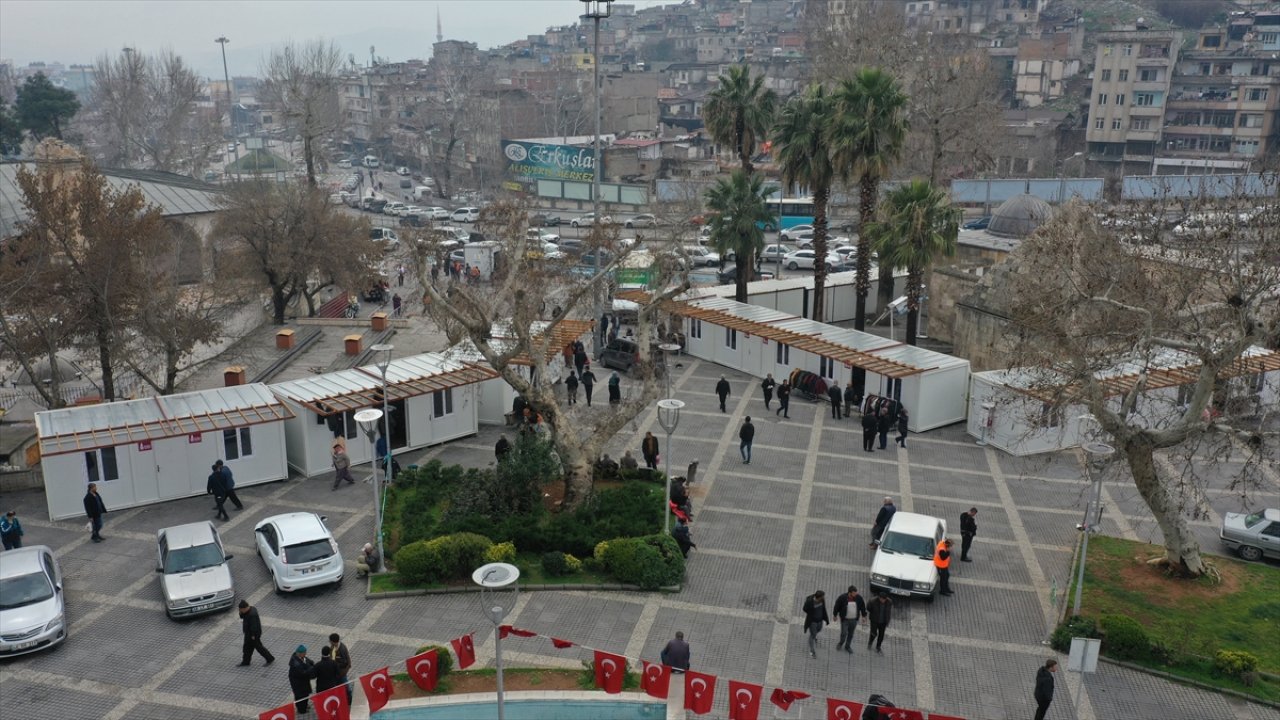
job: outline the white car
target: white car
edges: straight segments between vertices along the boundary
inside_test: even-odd
[[[546,233],[537,228],[528,228],[526,232],[526,239],[530,242],[539,242],[545,244],[558,244],[561,239],[559,235],[552,233]]]
[[[653,214],[641,214],[625,221],[625,228],[655,228],[663,223]]]
[[[765,262],[781,263],[786,256],[795,251],[795,249],[788,245],[778,244],[766,244],[760,254],[761,260]]]
[[[166,613],[171,618],[185,617],[231,609],[234,601],[233,580],[227,563],[233,556],[226,553],[218,532],[209,520],[162,529],[157,534],[157,572],[161,574],[160,586]]]
[[[800,239],[812,237],[813,227],[811,224],[800,224],[780,231],[779,236],[779,241],[794,241]]]
[[[936,595],[939,583],[938,570],[932,561],[938,544],[946,535],[946,522],[940,518],[898,510],[893,516],[882,534],[870,571],[870,586],[873,594],[882,591],[901,597],[920,597],[932,600]]]
[[[411,174],[409,168],[404,166],[400,166],[396,168],[396,174],[402,176],[408,176]]]
[[[34,652],[55,646],[65,640],[67,635],[66,610],[61,569],[52,549],[42,544],[4,551],[0,559],[0,657],[9,657]]]
[[[801,268],[814,269],[816,261],[816,255],[814,251],[810,249],[793,251],[783,257],[782,263],[787,269],[796,270]],[[826,266],[830,269],[842,264],[845,261],[841,257],[833,253],[828,253],[826,257]]]
[[[595,217],[594,213],[587,213],[571,221],[570,225],[575,228],[584,227],[592,227],[595,222]],[[613,224],[613,219],[607,215],[600,218],[602,224]]]
[[[479,208],[473,207],[463,207],[454,210],[449,219],[454,222],[474,223],[479,219]]]
[[[341,583],[345,570],[343,560],[336,541],[324,522],[324,517],[309,512],[296,512],[269,517],[255,525],[255,537],[258,553],[266,565],[277,592],[281,594],[315,586]]]
[[[691,266],[718,266],[720,262],[720,255],[701,245],[687,245],[682,248]]]
[[[404,203],[398,202],[388,202],[383,209],[383,214],[391,216],[398,216],[402,210],[406,207]]]
[[[432,220],[449,220],[452,214],[445,208],[437,206],[427,207],[426,210]]]
[[[443,234],[448,238],[456,241],[461,244],[465,244],[470,238],[470,232],[464,229],[452,226],[442,226],[434,229],[433,232]]]

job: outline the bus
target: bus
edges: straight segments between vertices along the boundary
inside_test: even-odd
[[[770,226],[764,229],[769,230],[788,229],[798,225],[812,225],[814,218],[814,207],[812,197],[785,198],[781,199],[775,197],[768,200],[769,213],[776,218]]]

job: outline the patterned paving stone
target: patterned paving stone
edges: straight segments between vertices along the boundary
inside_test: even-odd
[[[7,677],[3,683],[2,695],[5,714],[13,717],[40,718],[53,718],[55,713],[64,718],[98,718],[104,716],[119,703],[119,698],[38,683]]]
[[[716,507],[750,510],[759,510],[763,508],[772,508],[772,512],[790,513],[794,512],[799,493],[799,486],[791,484],[751,478],[737,477],[730,473],[721,473],[715,482],[714,489],[705,499],[706,504]]]
[[[624,649],[643,606],[637,603],[612,598],[607,594],[537,592],[530,593],[528,601],[518,618],[519,626],[544,634],[569,639],[582,645],[619,652]],[[539,644],[548,655],[553,651],[548,640],[529,640]],[[636,594],[626,593],[633,598]]]
[[[726,550],[772,556],[777,555],[780,548],[784,548],[791,533],[792,520],[784,518],[766,518],[704,507],[696,514],[694,526],[697,533],[697,543],[700,548]]]
[[[772,613],[776,606],[776,589],[780,583],[783,569],[781,561],[752,560],[703,554],[696,550],[692,554],[683,591],[678,597],[681,601],[719,608],[729,612],[742,609]]]

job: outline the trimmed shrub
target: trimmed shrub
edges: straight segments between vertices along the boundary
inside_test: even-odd
[[[1103,635],[1103,646],[1108,655],[1121,659],[1136,659],[1146,657],[1150,650],[1150,641],[1145,631],[1137,621],[1125,615],[1106,615],[1101,618],[1100,623]]]
[[[605,570],[621,583],[634,584],[649,590],[681,582],[684,574],[684,559],[673,539],[666,535],[651,535],[637,538],[617,538],[608,542],[603,552],[602,563]]]
[[[1096,638],[1100,637],[1096,623],[1093,619],[1081,616],[1072,616],[1058,625],[1052,633],[1050,641],[1051,647],[1059,652],[1066,653],[1070,651],[1071,641],[1073,637]]]
[[[404,581],[411,584],[416,584],[434,582],[438,574],[441,563],[438,548],[430,545],[428,540],[420,540],[401,547],[395,554],[395,564],[397,571]]]
[[[542,554],[541,564],[544,571],[549,575],[555,577],[560,577],[569,575],[575,572],[570,567],[565,553],[558,551],[553,551]]]
[[[1217,675],[1235,678],[1243,681],[1251,677],[1258,667],[1259,659],[1251,653],[1245,651],[1219,650],[1214,654],[1213,665],[1213,671]]]
[[[604,563],[604,556],[608,545],[608,541],[599,541],[594,547],[592,554],[592,558],[603,567]]]
[[[438,645],[426,645],[418,648],[414,654],[418,655],[433,649],[437,651],[437,661],[438,677],[442,678],[449,674],[453,669],[453,657],[449,648]]]
[[[483,559],[485,563],[506,563],[510,564],[515,562],[517,555],[516,547],[511,541],[495,544],[485,551]]]
[[[583,562],[571,554],[565,554],[564,557],[565,562],[570,574],[580,572],[583,568]]]
[[[492,541],[485,537],[471,533],[457,533],[436,538],[426,541],[418,541],[402,548],[397,554],[397,570],[407,582],[414,584],[441,582],[467,577],[474,568],[483,563],[485,554],[492,546]]]

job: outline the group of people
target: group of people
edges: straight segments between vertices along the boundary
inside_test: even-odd
[[[939,594],[949,596],[954,594],[949,583],[953,541],[945,537],[936,544],[933,561],[939,575]],[[884,532],[897,510],[892,497],[885,497],[872,526],[870,548],[878,548]],[[960,530],[962,539],[961,562],[971,562],[969,555],[973,540],[977,532],[976,516],[978,511],[975,506],[960,515]]]
[[[584,391],[587,407],[591,406],[593,390],[596,379],[590,368],[590,361],[584,345],[581,341],[574,341],[571,345],[567,346],[564,351],[566,366],[572,364],[574,368],[565,381],[568,405],[576,405],[578,389],[580,385]],[[614,390],[614,380],[610,378],[610,398],[612,402]],[[614,379],[618,374],[614,373]]]
[[[352,684],[349,679],[350,670],[352,665],[350,652],[338,633],[331,633],[328,637],[328,643],[321,648],[321,659],[317,662],[308,657],[308,648],[303,644],[298,645],[289,660],[288,679],[295,701],[295,709],[298,714],[306,714],[309,710],[309,700],[312,695],[340,686],[346,686],[348,704],[353,700]],[[242,599],[237,607],[242,625],[243,640],[241,668],[249,665],[255,651],[265,659],[264,665],[269,667],[274,661],[274,655],[262,644],[262,624],[258,610]]]
[[[861,424],[863,432],[863,451],[868,452],[874,452],[876,436],[879,435],[879,449],[886,450],[888,434],[896,423],[898,434],[895,443],[904,448],[908,432],[908,412],[905,407],[898,406],[896,420],[887,407],[881,407],[878,413],[866,412],[862,414]]]
[[[225,507],[225,503],[229,498],[238,510],[243,510],[243,504],[235,493],[235,485],[232,470],[220,459],[213,463],[207,483],[207,494],[213,495],[215,502],[215,517],[224,520],[230,519]]]
[[[891,619],[893,604],[887,593],[880,591],[868,604],[855,586],[849,585],[845,593],[836,598],[830,615],[827,609],[824,591],[818,590],[806,598],[802,606],[803,630],[808,636],[809,657],[816,658],[817,636],[824,626],[830,624],[832,614],[840,623],[840,635],[836,648],[852,654],[851,645],[854,639],[856,627],[861,619],[868,619],[870,632],[866,647],[881,653],[886,629]]]

